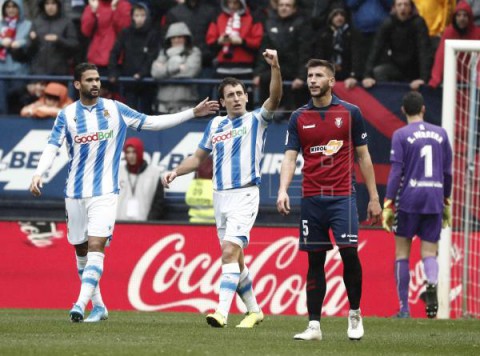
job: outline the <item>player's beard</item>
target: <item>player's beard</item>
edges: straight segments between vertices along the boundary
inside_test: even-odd
[[[90,100],[98,98],[100,90],[98,87],[96,90],[96,94],[93,94],[92,91],[94,89],[86,90],[82,90],[82,92],[81,93],[84,98]]]
[[[312,94],[311,90],[310,92],[311,96],[313,98],[320,98],[324,96],[329,90],[330,88],[328,84],[324,86],[321,86],[320,88],[320,92],[317,94]]]

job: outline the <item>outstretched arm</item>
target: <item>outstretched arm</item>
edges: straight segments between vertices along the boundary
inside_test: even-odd
[[[195,107],[178,113],[172,114],[161,115],[153,116],[146,116],[145,120],[142,126],[142,129],[147,130],[162,130],[170,128],[180,124],[191,119],[195,117],[200,117],[216,113],[219,109],[219,105],[217,101],[208,101],[209,98],[206,98]]]
[[[279,62],[278,61],[278,56],[276,50],[266,49],[263,53],[264,58],[267,63],[271,66],[271,77],[269,91],[270,89],[270,94],[268,99],[264,102],[263,107],[268,111],[273,111],[277,109],[280,103],[282,96],[282,80]]]
[[[165,173],[162,178],[162,183],[164,187],[169,188],[169,184],[177,177],[190,173],[198,169],[201,163],[209,156],[209,152],[202,149],[198,148],[193,155],[190,156],[185,159],[173,170]]]

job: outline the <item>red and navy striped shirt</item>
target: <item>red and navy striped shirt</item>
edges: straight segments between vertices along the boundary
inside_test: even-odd
[[[292,150],[301,151],[304,159],[302,188],[304,197],[319,195],[342,196],[351,195],[354,190],[354,147],[367,145],[367,135],[363,117],[359,108],[332,95],[332,101],[328,106],[319,108],[314,106],[312,100],[306,105],[293,112],[290,118],[285,146],[285,150]]]

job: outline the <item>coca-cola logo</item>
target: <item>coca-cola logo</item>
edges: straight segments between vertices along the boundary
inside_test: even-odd
[[[128,299],[134,308],[144,311],[156,311],[179,308],[188,308],[202,313],[217,308],[221,271],[221,263],[220,254],[214,257],[209,253],[198,253],[188,261],[186,254],[186,238],[181,234],[176,233],[167,236],[154,243],[139,259],[133,270],[128,283]],[[307,314],[305,288],[306,268],[303,274],[294,273],[299,269],[291,267],[301,259],[306,259],[306,255],[298,252],[298,238],[293,236],[285,236],[268,245],[254,257],[246,250],[245,261],[254,280],[254,290],[261,309],[270,314],[282,314],[288,309],[293,309],[297,315]],[[334,315],[347,305],[348,301],[342,277],[341,257],[336,249],[328,253],[326,263],[327,290],[323,310],[324,315]],[[239,311],[246,311],[238,295],[235,304]],[[367,242],[363,242],[359,246],[360,250]]]

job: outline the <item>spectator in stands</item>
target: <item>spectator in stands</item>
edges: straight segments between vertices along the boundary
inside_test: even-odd
[[[31,28],[31,22],[24,18],[23,9],[23,4],[21,0],[7,0],[2,2],[1,7],[2,19],[0,22],[0,74],[5,75],[23,75],[28,73],[28,66],[25,62],[24,51],[27,45],[28,38],[28,34]],[[8,110],[7,96],[8,90],[14,90],[24,85],[21,81],[7,81],[0,80],[0,114],[6,114]]]
[[[76,32],[73,23],[62,14],[62,2],[59,0],[40,0],[38,3],[40,10],[38,17],[33,22],[32,30],[30,33],[31,44],[29,50],[32,56],[31,67],[31,74],[68,75],[70,70],[69,61],[76,50],[79,44]]]
[[[441,37],[446,28],[450,23],[455,6],[456,0],[438,0],[434,1],[430,0],[414,0],[419,15],[423,17],[428,28],[428,33],[430,36],[430,40],[433,53],[435,53]]]
[[[305,65],[310,56],[310,39],[311,37],[310,26],[306,18],[299,14],[296,0],[279,0],[276,14],[265,21],[264,28],[264,35],[261,47],[262,49],[261,53],[267,48],[276,49],[279,57],[279,61],[283,64],[282,69],[282,79],[292,81],[291,88],[285,88],[284,103],[281,105],[286,109],[292,109],[303,105],[308,100],[308,94],[304,85],[304,81],[306,77]],[[260,87],[260,102],[264,102],[269,97],[269,88],[271,69],[267,63],[261,59],[263,58],[259,57],[254,71],[255,75],[253,79],[254,85]]]
[[[302,0],[301,5],[305,13],[311,16],[311,23],[314,30],[319,30],[323,29],[326,25],[329,13],[335,8],[339,8],[344,7],[344,0]]]
[[[387,17],[388,17],[394,0],[345,0],[346,4],[352,15],[352,25],[355,31],[355,33],[352,50],[352,55],[355,59],[352,63],[352,76],[344,81],[346,88],[352,88],[357,85],[357,81],[362,79],[364,75],[366,61],[371,50],[376,32]]]
[[[251,79],[253,74],[253,66],[257,51],[260,47],[263,35],[263,27],[261,23],[254,20],[244,0],[221,0],[221,7],[222,11],[215,21],[210,24],[206,37],[206,41],[216,55],[216,72],[218,76],[233,76],[239,79]]]
[[[353,33],[352,29],[347,21],[347,14],[344,8],[334,8],[330,13],[327,20],[327,26],[321,31],[319,35],[314,36],[313,54],[313,58],[319,58],[327,60],[335,65],[335,79],[341,81],[355,76],[352,69],[353,58],[352,57]]]
[[[120,166],[119,175],[119,181],[120,191],[118,199],[117,212],[117,220],[160,220],[164,215],[165,206],[163,186],[161,182],[161,172],[158,166],[152,164],[148,164],[144,159],[144,144],[139,138],[131,137],[126,140],[124,146],[124,150],[125,165]]]
[[[473,14],[474,22],[476,26],[480,26],[480,0],[467,0],[472,9]]]
[[[201,69],[201,51],[196,47],[192,46],[192,35],[186,24],[182,22],[178,22],[170,25],[167,32],[165,40],[165,47],[160,52],[159,56],[153,63],[151,70],[152,77],[156,79],[173,78],[192,78],[198,75]],[[157,93],[157,111],[161,113],[175,112],[179,111],[183,108],[188,107],[197,100],[197,96],[196,87],[190,84],[186,85],[178,84],[161,84]]]
[[[8,114],[18,115],[23,107],[28,105],[36,101],[41,97],[42,97],[46,86],[46,82],[44,81],[35,80],[28,83],[27,85],[19,87],[12,91],[9,91],[8,96]]]
[[[430,71],[430,44],[427,27],[424,19],[418,15],[412,0],[395,0],[392,13],[383,23],[377,33],[366,64],[365,77],[362,82],[365,88],[370,88],[378,81],[409,81],[411,90],[418,90],[420,86],[428,82]]]
[[[46,87],[42,96],[35,102],[22,108],[20,114],[22,117],[45,118],[55,118],[61,110],[73,101],[68,96],[68,90],[66,86],[59,83],[51,82]]]
[[[185,2],[185,0],[128,0],[133,5],[140,3],[146,4],[149,8],[151,12],[152,22],[154,28],[159,29],[162,27],[162,20],[169,10],[174,7],[178,4],[181,4]]]
[[[87,55],[88,62],[97,65],[100,75],[107,75],[110,53],[114,45],[117,36],[122,29],[126,28],[130,25],[131,15],[130,16],[131,6],[127,0],[89,0],[89,4],[85,9],[82,15],[81,22],[81,31],[84,36],[90,39],[90,43]]]
[[[193,46],[198,47],[202,54],[202,66],[203,68],[212,66],[212,62],[214,55],[211,51],[205,40],[206,33],[211,22],[215,21],[218,11],[217,9],[209,4],[204,0],[186,0],[182,3],[180,3],[169,10],[166,15],[165,26],[165,32],[171,24],[178,22],[184,22],[188,27],[192,33],[192,42]]]
[[[39,13],[38,2],[38,0],[23,0],[25,14],[24,12],[25,18],[26,18],[32,21],[36,19]]]
[[[434,64],[431,73],[431,78],[428,85],[435,88],[439,86],[443,81],[444,61],[445,42],[447,39],[458,40],[480,40],[480,27],[475,26],[471,7],[466,1],[460,1],[457,5],[455,11],[452,16],[452,22],[446,29],[442,37],[438,48],[436,52]],[[465,67],[464,71],[460,69],[456,71],[459,75],[458,81],[467,81],[469,78],[461,78],[469,72]],[[460,54],[457,62],[460,67],[466,66],[469,61],[465,61],[465,53]]]
[[[190,223],[215,224],[215,217],[213,203],[213,184],[212,180],[213,174],[213,160],[211,154],[199,166],[195,173],[195,178],[190,183],[185,196],[185,201],[189,208],[188,214]]]
[[[148,7],[144,4],[140,2],[132,6],[132,22],[131,26],[125,29],[120,33],[110,54],[109,73],[110,81],[116,83],[119,76],[133,77],[136,81],[140,81],[142,78],[150,76],[150,70],[153,61],[157,55],[160,47],[159,39],[160,35],[159,31],[152,29],[151,19]],[[147,113],[151,113],[152,97],[152,87],[140,82],[124,83],[123,85],[126,104],[139,111]]]

